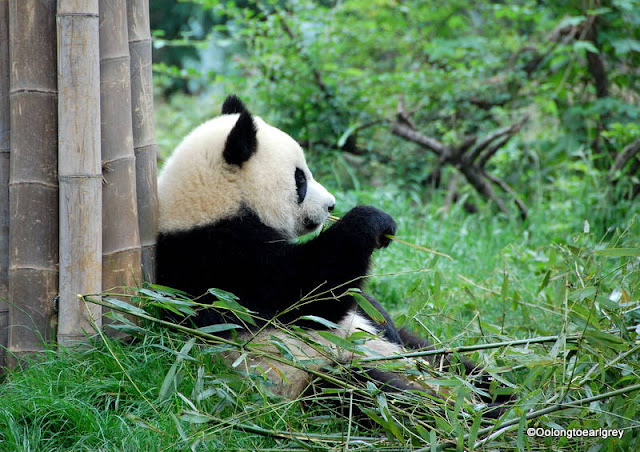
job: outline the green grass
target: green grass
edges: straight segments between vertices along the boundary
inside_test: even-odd
[[[444,213],[436,201],[424,204],[392,188],[387,191],[337,192],[342,212],[358,203],[374,204],[390,212],[399,222],[398,238],[448,254],[451,260],[397,242],[377,254],[370,288],[401,323],[446,346],[481,344],[551,335],[559,338],[546,344],[507,346],[476,351],[469,355],[512,386],[520,400],[500,422],[493,438],[493,423],[483,421],[466,400],[453,410],[413,399],[408,400],[419,414],[410,414],[402,400],[388,401],[369,388],[370,397],[361,394],[362,406],[381,422],[359,428],[346,413],[340,414],[325,401],[289,402],[270,397],[255,381],[240,378],[217,358],[215,345],[208,341],[186,345],[190,336],[143,322],[141,336],[133,345],[96,337],[85,350],[48,350],[21,370],[9,372],[0,388],[0,450],[212,450],[321,449],[346,447],[346,433],[352,438],[349,449],[369,449],[433,447],[583,450],[637,450],[640,445],[640,391],[635,391],[540,415],[526,422],[525,414],[640,384],[638,331],[626,330],[639,324],[640,272],[640,238],[637,213],[632,207],[609,232],[585,228],[585,220],[596,225],[595,212],[575,202],[568,206],[561,192],[532,207],[531,219],[525,224],[497,215],[488,208],[471,217],[456,206]],[[527,438],[526,426],[552,428],[625,428],[624,438]],[[444,375],[454,391],[466,392],[460,381]]]

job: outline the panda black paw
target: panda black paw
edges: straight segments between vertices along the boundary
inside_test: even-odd
[[[396,224],[392,217],[381,210],[371,206],[357,206],[351,210],[342,218],[341,222],[350,226],[353,230],[369,239],[376,249],[388,246],[391,241],[391,236],[395,235],[396,229]]]

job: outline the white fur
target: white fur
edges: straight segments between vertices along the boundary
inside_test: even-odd
[[[325,366],[335,363],[347,364],[358,357],[390,356],[402,353],[402,347],[377,336],[377,330],[370,321],[351,310],[339,324],[339,328],[331,332],[345,339],[355,332],[360,331],[371,333],[373,337],[367,340],[362,348],[362,354],[355,354],[340,348],[315,332],[309,332],[307,338],[297,337],[281,331],[273,330],[267,330],[257,335],[252,341],[253,346],[260,351],[268,354],[282,355],[273,342],[278,341],[285,344],[289,352],[293,355],[293,359],[310,371],[316,371]],[[245,372],[264,376],[269,379],[271,391],[278,395],[291,399],[295,399],[304,391],[311,381],[311,375],[303,369],[262,356],[259,352],[253,352],[242,356],[239,352],[230,352],[225,354],[225,359],[230,365],[234,364]],[[247,339],[251,336],[247,334],[243,339]]]
[[[254,117],[257,130],[257,151],[240,167],[226,163],[222,154],[227,136],[237,120],[238,114],[220,116],[201,125],[185,138],[166,162],[158,181],[158,187],[160,203],[159,224],[160,233],[186,230],[211,223],[223,218],[228,218],[237,213],[243,203],[252,209],[265,224],[279,230],[290,239],[311,231],[304,228],[305,218],[319,225],[327,220],[329,207],[335,203],[335,198],[321,185],[315,181],[308,167],[301,147],[289,135],[267,124],[260,118]],[[298,205],[294,175],[296,167],[304,171],[308,182],[307,197]]]

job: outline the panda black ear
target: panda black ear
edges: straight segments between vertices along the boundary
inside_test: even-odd
[[[241,100],[237,96],[233,95],[229,95],[225,100],[222,107],[222,115],[229,114],[234,114],[241,113],[248,110],[247,109]]]
[[[246,161],[254,154],[257,148],[257,131],[256,126],[250,113],[246,109],[240,113],[236,123],[227,137],[223,153],[224,159],[228,164],[241,166]]]

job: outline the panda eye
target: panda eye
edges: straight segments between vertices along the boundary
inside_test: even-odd
[[[300,204],[304,201],[307,191],[307,179],[304,171],[299,168],[296,168],[295,173],[296,190],[298,198],[297,202]]]

